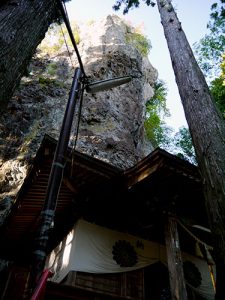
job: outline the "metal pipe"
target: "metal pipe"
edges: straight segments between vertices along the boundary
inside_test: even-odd
[[[35,300],[42,299],[45,291],[47,281],[49,277],[52,277],[53,273],[48,269],[46,269],[42,274],[41,279],[40,277],[40,281],[37,286],[30,300]]]
[[[36,248],[33,254],[34,256],[33,265],[31,271],[31,279],[30,284],[31,288],[35,287],[44,268],[47,252],[48,243],[50,232],[51,227],[52,229],[53,224],[58,195],[60,188],[63,175],[64,168],[65,162],[65,158],[68,146],[71,130],[74,115],[76,100],[79,99],[81,90],[80,88],[82,73],[80,68],[76,68],[69,97],[67,105],[65,112],[60,134],[55,153],[49,177],[47,190],[44,205],[41,214],[40,222],[40,226],[37,237],[36,242]]]

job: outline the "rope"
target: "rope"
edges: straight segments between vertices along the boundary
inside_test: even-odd
[[[76,128],[74,131],[75,131],[74,136],[75,137],[74,142],[73,144],[71,153],[72,153],[71,171],[71,176],[72,178],[72,174],[74,163],[74,155],[73,155],[76,148],[78,137],[79,128],[80,124],[81,114],[83,102],[83,94],[84,90],[82,86],[81,90],[80,103],[78,113]]]
[[[58,5],[66,27],[71,41],[77,57],[80,67],[82,74],[81,82],[83,83],[85,81],[86,77],[86,76],[81,58],[76,43],[71,27],[69,18],[65,3],[61,0],[55,0]],[[73,153],[76,147],[78,136],[79,126],[80,122],[82,105],[83,101],[83,86],[81,89],[81,94],[79,98],[80,99],[80,103],[78,111],[78,118],[77,122],[75,126],[75,130],[74,137],[75,137],[74,144],[72,147],[72,151],[71,152]],[[69,48],[63,31],[61,26],[61,29],[63,36],[69,55],[72,66],[74,67],[69,50]],[[72,154],[71,172],[71,176],[74,163],[74,156]],[[77,102],[75,105],[75,109],[76,111]]]
[[[60,24],[61,31],[63,36],[64,40],[67,50],[71,64],[74,69],[75,67],[72,60],[71,54],[69,50],[68,43],[67,43],[65,35],[63,31],[62,25]]]
[[[82,73],[84,78],[86,77],[86,76],[83,65],[80,54],[79,53],[76,43],[71,27],[70,23],[66,9],[65,4],[60,0],[56,0],[60,10],[62,16],[67,29],[69,35],[77,57],[80,67]]]

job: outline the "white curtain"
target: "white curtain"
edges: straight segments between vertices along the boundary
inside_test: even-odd
[[[92,273],[114,273],[131,271],[148,266],[159,261],[166,265],[166,250],[164,246],[157,243],[142,239],[138,237],[124,233],[112,230],[87,222],[83,220],[79,220],[71,231],[66,237],[52,252],[48,258],[46,267],[52,269],[55,275],[50,279],[55,282],[59,282],[71,271],[78,271]],[[185,253],[182,253],[183,261],[190,261],[196,265],[201,273],[202,283],[197,289],[193,288],[193,289],[208,300],[214,300],[214,291],[207,263],[203,260]],[[129,267],[122,267],[114,260],[112,250],[118,240],[126,241],[132,246],[136,253],[137,262],[133,266]]]

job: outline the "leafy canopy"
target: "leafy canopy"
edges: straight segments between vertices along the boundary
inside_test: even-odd
[[[67,30],[64,24],[53,23],[49,28],[44,40],[43,40],[39,46],[39,49],[41,49],[42,53],[48,53],[52,54],[60,50],[61,48],[66,46],[66,44],[70,47],[72,47],[72,43],[68,35]],[[79,29],[76,23],[74,21],[71,25],[72,30],[76,43],[79,44],[80,40]]]
[[[113,7],[114,10],[119,10],[123,4],[123,6],[125,6],[123,10],[123,14],[124,14],[128,13],[129,9],[134,8],[135,8],[139,7],[140,3],[140,1],[138,0],[117,0],[115,5]],[[149,7],[149,5],[151,6],[155,6],[155,2],[150,0],[143,0],[143,2],[145,2]]]
[[[167,89],[165,83],[161,80],[157,80],[154,85],[154,96],[146,102],[146,113],[144,125],[147,138],[149,139],[154,147],[161,146],[165,146],[169,143],[170,129],[163,120],[164,116],[169,116],[169,112],[166,106]]]
[[[176,155],[184,159],[186,159],[190,162],[196,164],[196,157],[194,147],[192,141],[190,132],[188,128],[183,126],[184,127],[179,128],[179,131],[175,134],[174,139],[174,143],[177,148]]]
[[[131,32],[126,35],[126,42],[133,45],[134,47],[138,49],[138,50],[143,56],[147,56],[149,53],[152,46],[150,40],[142,34],[138,32]]]
[[[219,110],[221,111],[224,119],[225,119],[225,53],[222,57],[223,60],[221,64],[221,75],[212,81],[210,86],[210,90],[215,101]]]
[[[204,36],[199,42],[194,44],[195,51],[197,56],[198,62],[204,73],[207,78],[212,79],[219,75],[220,69],[220,65],[222,61],[222,56],[225,51],[225,0],[216,1],[211,7],[210,21],[208,22],[207,26],[209,33]]]

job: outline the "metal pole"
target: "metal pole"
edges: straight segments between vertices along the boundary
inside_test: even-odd
[[[59,192],[63,175],[64,166],[65,162],[65,157],[68,146],[71,130],[74,115],[76,100],[79,99],[80,93],[80,87],[81,83],[80,81],[82,74],[80,68],[76,68],[70,92],[69,98],[65,112],[60,134],[55,153],[48,182],[48,185],[44,205],[41,214],[40,222],[40,226],[37,237],[36,242],[36,248],[33,254],[34,255],[33,264],[31,271],[30,282],[30,286],[33,290],[39,279],[44,268],[47,253],[50,230],[53,225],[56,206]]]

